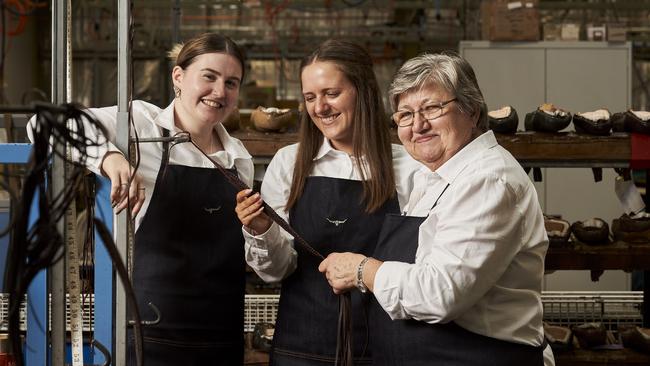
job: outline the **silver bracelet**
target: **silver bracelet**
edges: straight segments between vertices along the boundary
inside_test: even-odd
[[[357,277],[356,286],[358,290],[362,293],[366,293],[367,292],[367,288],[364,283],[363,280],[363,269],[365,265],[370,258],[371,257],[365,257],[359,264],[357,268]]]

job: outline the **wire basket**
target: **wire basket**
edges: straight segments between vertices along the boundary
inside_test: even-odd
[[[641,326],[643,321],[641,311],[643,300],[643,292],[639,291],[613,292],[593,292],[571,291],[564,292],[546,291],[541,294],[544,311],[544,321],[555,325],[568,326],[591,322],[600,322],[608,329],[616,329],[619,324],[631,324]],[[255,324],[263,322],[274,323],[277,315],[278,304],[280,295],[246,295],[245,324],[244,328],[246,332],[253,331]]]
[[[642,325],[642,316],[641,311],[643,300],[643,292],[638,291],[618,292],[564,292],[546,291],[541,294],[544,311],[544,321],[555,325],[568,326],[591,322],[600,322],[608,329],[616,329],[619,324]],[[274,324],[276,320],[280,295],[245,295],[245,309],[244,332],[252,332],[257,323],[269,323]],[[94,296],[86,294],[87,298],[82,299],[83,331],[92,331],[94,323]],[[7,331],[8,319],[9,295],[0,293],[0,331]],[[26,330],[26,323],[25,302],[22,302],[20,312],[21,330]],[[65,321],[69,331],[69,320]]]
[[[642,325],[642,315],[641,311],[643,300],[643,292],[637,291],[615,292],[580,292],[572,291],[564,292],[546,291],[541,294],[544,310],[544,321],[555,325],[568,326],[592,322],[602,323],[608,330],[616,330],[619,324]]]
[[[245,311],[244,332],[252,332],[256,324],[264,322],[274,324],[276,319],[279,300],[279,295],[245,295]],[[94,329],[94,295],[87,295],[85,299],[82,298],[83,330],[87,332]],[[8,328],[9,300],[9,295],[0,293],[0,331],[6,332]],[[26,331],[26,302],[23,301],[20,308],[20,330]],[[66,307],[67,315],[66,319],[66,327],[68,331],[70,330],[69,321],[69,301]],[[51,312],[50,314],[50,324],[51,322]]]
[[[245,295],[245,309],[244,332],[252,332],[256,324],[261,323],[269,323],[274,324],[276,320],[280,295]]]
[[[9,295],[1,292],[0,297],[0,331],[6,332],[8,331],[9,311]],[[24,331],[26,328],[26,314],[25,307],[27,302],[23,301],[20,307],[20,329]]]
[[[81,295],[80,300],[82,307],[83,331],[88,332],[93,330],[94,323],[94,295],[89,294],[87,295]],[[9,299],[9,294],[0,294],[0,331],[8,331]],[[22,331],[26,330],[26,302],[22,301],[20,308],[20,328]],[[66,295],[66,331],[70,330],[70,319],[69,295]],[[51,305],[48,309],[49,323],[51,329]],[[50,305],[51,303],[51,295],[50,297]]]

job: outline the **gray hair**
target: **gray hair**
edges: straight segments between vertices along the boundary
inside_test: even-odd
[[[402,65],[395,75],[389,89],[389,99],[393,112],[397,109],[399,98],[404,94],[432,84],[442,88],[457,98],[457,104],[460,112],[472,115],[478,111],[480,113],[477,128],[484,133],[488,129],[487,112],[487,106],[477,81],[474,71],[469,63],[457,54],[450,52],[432,54],[425,53],[409,60]]]

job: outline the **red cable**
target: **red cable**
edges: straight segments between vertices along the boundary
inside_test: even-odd
[[[30,0],[24,0],[26,6],[30,8],[48,7],[48,3],[46,2],[34,2]]]
[[[24,31],[27,21],[27,15],[19,15],[18,18],[18,22],[16,26],[13,30],[6,31],[7,36],[16,36],[20,34]],[[5,6],[13,5],[16,12],[22,14],[26,13],[26,10],[22,3],[18,0],[5,0]]]

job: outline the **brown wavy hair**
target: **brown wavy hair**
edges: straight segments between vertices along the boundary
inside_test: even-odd
[[[380,90],[375,76],[371,57],[365,49],[358,45],[347,41],[330,39],[320,44],[317,49],[303,59],[300,68],[301,76],[305,67],[317,62],[329,62],[335,65],[355,88],[356,96],[352,136],[353,142],[353,155],[360,163],[364,157],[367,164],[358,164],[364,193],[362,199],[365,204],[365,211],[371,213],[380,208],[386,201],[394,196],[396,187],[392,161],[392,152],[388,120],[383,105]],[[311,119],[305,109],[300,116],[299,144],[289,198],[286,206],[288,211],[292,208],[303,193],[306,180],[313,168],[313,159],[324,141],[324,136]]]
[[[239,61],[242,72],[242,76],[240,82],[244,80],[246,58],[243,51],[233,40],[226,36],[216,33],[203,33],[192,38],[183,44],[176,44],[168,53],[168,57],[173,61],[175,65],[185,69],[194,62],[196,57],[208,53],[222,53],[232,56]]]

